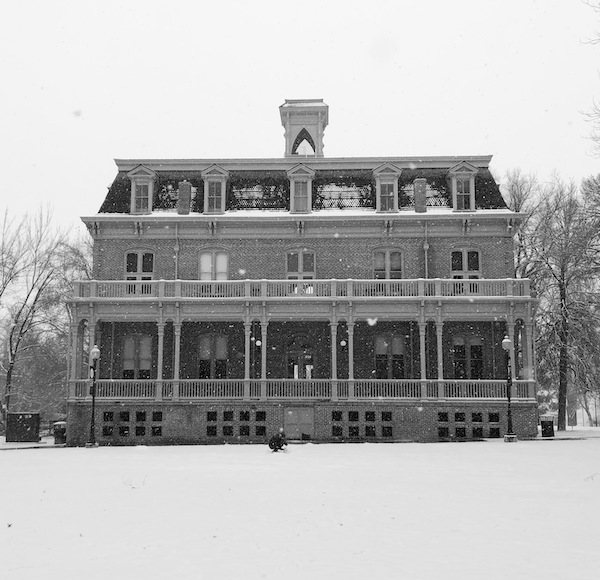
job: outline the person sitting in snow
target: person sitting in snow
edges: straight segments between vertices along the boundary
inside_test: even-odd
[[[277,433],[271,437],[268,444],[270,449],[275,452],[280,451],[278,450],[283,450],[284,446],[287,446],[287,442],[285,434],[283,428],[280,428],[278,433]]]

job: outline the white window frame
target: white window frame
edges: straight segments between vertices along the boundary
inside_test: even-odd
[[[404,265],[403,259],[404,257],[402,251],[395,249],[377,249],[373,251],[372,259],[373,269],[373,279],[383,279],[387,280],[394,279],[402,279],[403,275]],[[392,272],[398,272],[398,270],[392,270],[392,261],[391,254],[398,254],[400,257],[400,276],[391,276]],[[384,270],[376,269],[376,268],[376,254],[384,254]],[[383,272],[384,276],[378,276],[376,272]]]
[[[207,281],[214,280],[229,280],[229,254],[227,250],[216,248],[212,249],[205,249],[200,251],[199,256],[198,273],[199,271],[199,280]],[[224,272],[217,270],[218,260],[219,256],[224,256],[226,265]],[[203,263],[202,265],[203,256],[210,256],[210,273],[207,269],[203,269]],[[209,277],[206,277],[208,273]]]
[[[451,182],[453,205],[453,211],[475,211],[475,175],[472,173],[457,173],[452,175]],[[468,183],[468,191],[465,191],[465,187]]]
[[[312,182],[306,179],[301,179],[291,181],[291,213],[309,213],[311,209],[311,200],[312,196],[310,191]]]
[[[286,172],[290,182],[290,213],[306,214],[312,212],[312,183],[315,172],[310,168],[302,164],[298,164]]]
[[[398,197],[399,191],[398,184],[398,180],[402,170],[394,165],[387,163],[374,169],[373,174],[375,179],[376,189],[376,213],[391,213],[398,212]]]
[[[222,214],[225,210],[225,204],[226,182],[222,180],[212,179],[205,179],[204,211],[207,214]]]
[[[152,212],[153,205],[154,185],[156,173],[148,168],[143,166],[138,166],[127,174],[131,181],[130,200],[130,213],[138,215],[147,214]],[[137,203],[142,200],[144,203]],[[140,187],[142,191],[140,197]]]

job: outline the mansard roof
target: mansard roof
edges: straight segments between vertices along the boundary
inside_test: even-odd
[[[116,161],[118,172],[98,213],[129,213],[131,200],[130,187],[130,175],[138,171],[153,172],[156,177],[155,195],[161,191],[162,186],[176,189],[179,181],[188,180],[199,191],[203,191],[203,182],[206,171],[215,172],[242,187],[252,187],[253,182],[278,186],[289,182],[290,172],[305,171],[314,172],[313,185],[332,183],[343,185],[353,183],[360,186],[374,182],[376,173],[392,171],[399,174],[399,186],[403,188],[410,185],[417,178],[425,178],[430,188],[447,196],[450,190],[450,177],[454,172],[475,173],[476,207],[480,209],[505,209],[506,205],[497,184],[489,170],[490,156],[433,156],[429,157],[341,158],[326,158],[308,157],[299,164],[297,158],[252,159],[160,160],[139,159],[135,160],[120,159]]]

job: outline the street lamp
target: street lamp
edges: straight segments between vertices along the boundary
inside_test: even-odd
[[[90,434],[87,447],[96,447],[95,430],[95,402],[96,390],[97,370],[98,360],[100,356],[100,351],[97,345],[94,345],[89,354],[89,373],[91,381],[90,393],[92,397],[91,419],[90,426]]]
[[[510,338],[506,335],[502,341],[502,346],[506,354],[507,378],[507,400],[508,404],[507,415],[508,430],[504,438],[505,442],[513,442],[517,441],[516,435],[513,431],[512,417],[511,400],[512,381],[511,358],[511,352],[513,344]]]

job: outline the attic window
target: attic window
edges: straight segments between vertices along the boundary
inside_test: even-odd
[[[450,169],[449,173],[451,184],[453,207],[454,211],[471,211],[475,210],[475,177],[477,173],[477,168],[466,162],[462,162]]]
[[[154,191],[154,182],[157,175],[147,167],[139,166],[127,174],[131,181],[131,191],[130,212],[133,214],[143,214],[152,212],[152,203]]]

